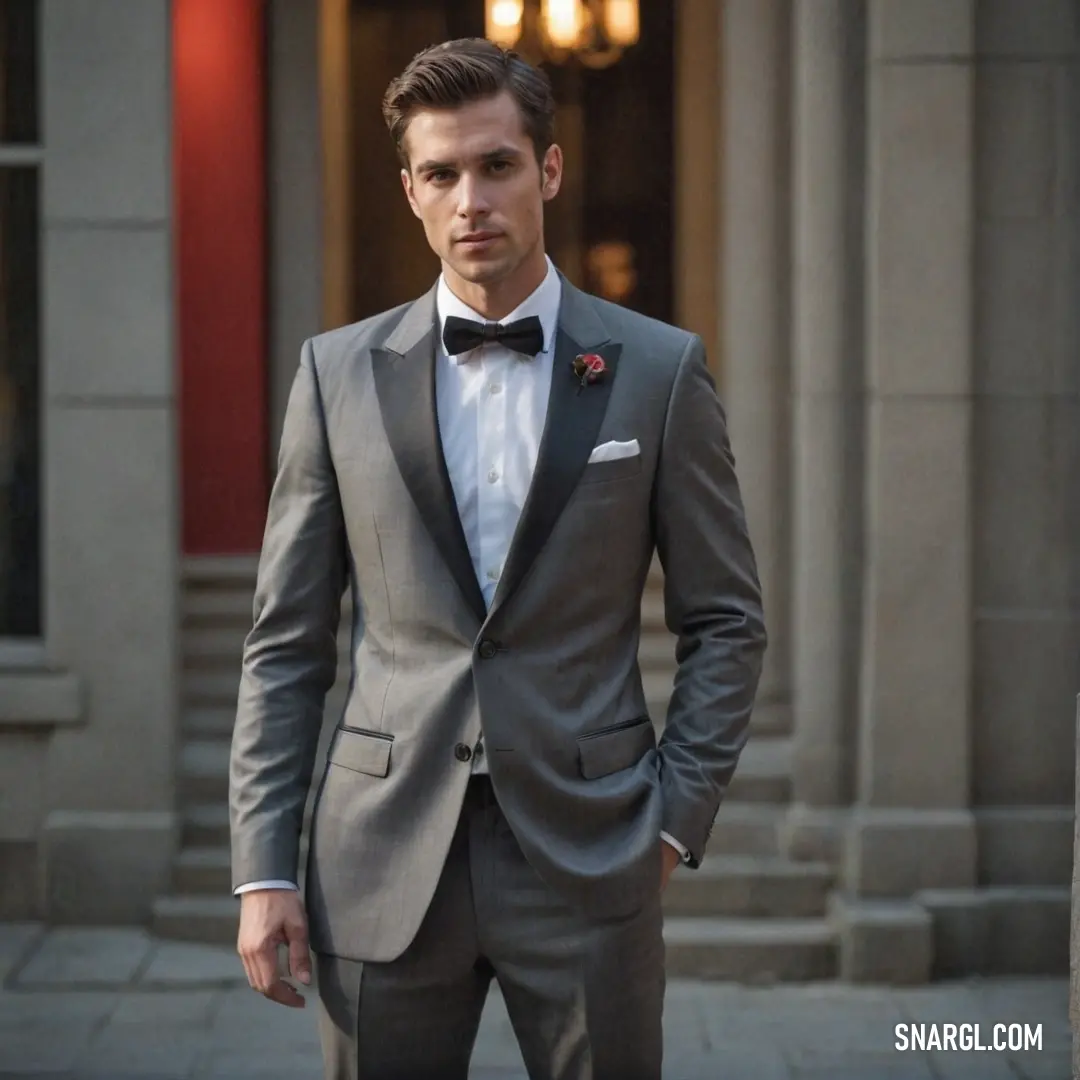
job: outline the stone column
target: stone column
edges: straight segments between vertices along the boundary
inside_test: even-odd
[[[929,916],[908,899],[927,888],[959,889],[975,883],[975,825],[970,807],[971,669],[971,439],[973,223],[973,0],[922,0],[905,4],[872,0],[869,9],[869,114],[867,146],[865,548],[856,803],[849,828],[843,878],[847,895],[894,900],[892,904],[852,906],[842,921],[842,963],[849,978],[923,979],[931,963]]]
[[[80,675],[84,695],[83,726],[54,734],[46,769],[47,811],[41,833],[45,919],[145,923],[156,895],[167,886],[176,839],[174,752],[177,697],[178,487],[172,257],[173,221],[171,158],[171,4],[166,0],[46,0],[40,9],[45,148],[42,192],[43,220],[46,627],[50,662]]]
[[[761,577],[770,640],[753,723],[754,733],[790,731],[789,680],[790,648],[787,514],[788,462],[788,368],[787,125],[786,47],[788,3],[778,0],[728,0],[723,7],[722,44],[722,155],[721,332],[722,394],[728,411],[734,452]]]
[[[1067,946],[1069,885],[1073,869],[1075,696],[1080,681],[1080,313],[1080,4],[1074,0],[1044,0],[1038,4],[985,3],[979,6],[976,110],[978,162],[973,446],[975,457],[973,544],[973,802],[978,831],[980,901],[996,932],[988,936],[984,964],[987,971],[1063,971]]]
[[[816,0],[794,5],[792,163],[793,185],[793,261],[791,374],[793,408],[792,501],[792,690],[794,721],[794,804],[788,823],[787,849],[796,857],[835,859],[840,836],[836,808],[846,802],[849,794],[845,681],[845,584],[854,567],[845,562],[844,525],[849,505],[846,471],[851,449],[845,352],[854,308],[848,287],[847,213],[853,193],[848,182],[849,149],[856,120],[848,101],[845,17],[851,5],[844,0]]]

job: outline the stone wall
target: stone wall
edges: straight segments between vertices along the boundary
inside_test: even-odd
[[[174,789],[178,530],[172,248],[170,3],[166,0],[44,0],[41,6],[41,81],[45,131],[42,179],[45,547],[45,639],[40,662],[20,672],[0,672],[0,763],[6,792],[0,836],[0,879],[17,872],[20,894],[0,893],[0,915],[86,921],[143,921],[166,878],[175,840]]]
[[[1080,293],[1077,198],[1080,6],[1068,0],[1021,4],[1006,0],[824,0],[792,6],[729,0],[725,5],[726,98],[725,391],[755,540],[762,554],[774,650],[762,708],[790,703],[795,741],[794,801],[785,832],[786,850],[801,858],[832,858],[842,871],[835,907],[847,958],[878,956],[876,976],[909,979],[920,962],[941,974],[1001,970],[1060,970],[1063,962],[1073,813],[1073,700],[1080,672],[1080,415]]]

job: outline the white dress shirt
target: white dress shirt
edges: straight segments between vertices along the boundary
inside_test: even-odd
[[[544,333],[544,349],[533,358],[524,356],[497,342],[488,342],[458,356],[448,357],[442,343],[442,328],[448,315],[484,323],[488,321],[459,300],[441,276],[437,286],[438,340],[436,344],[436,408],[443,451],[459,515],[486,605],[490,608],[532,480],[545,423],[551,382],[561,290],[561,280],[549,258],[546,277],[535,291],[500,322],[507,323],[530,316],[539,317]],[[264,881],[241,886],[236,893],[260,888],[296,888],[294,882]],[[476,746],[471,765],[475,773],[488,772],[482,741]],[[679,851],[685,861],[690,855],[685,847],[664,832],[661,837]]]

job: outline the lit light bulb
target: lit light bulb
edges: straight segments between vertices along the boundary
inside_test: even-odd
[[[572,49],[580,42],[584,20],[580,0],[544,0],[542,13],[546,35],[553,45],[559,48]]]
[[[486,37],[493,42],[508,49],[516,44],[521,35],[524,5],[523,0],[488,0],[486,16]]]
[[[638,0],[605,0],[604,9],[604,25],[605,35],[612,44],[623,47],[631,46],[638,41],[640,32],[639,11]]]

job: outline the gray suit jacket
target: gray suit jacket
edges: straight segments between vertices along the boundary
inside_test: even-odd
[[[434,398],[435,291],[410,304],[306,341],[287,410],[259,568],[253,627],[246,641],[231,762],[230,795],[234,883],[296,876],[303,813],[315,760],[325,696],[335,679],[341,598],[350,589],[354,613],[351,684],[314,807],[306,886],[312,948],[347,958],[381,962],[398,956],[412,940],[435,890],[472,770],[457,747],[484,740],[492,784],[523,852],[549,884],[589,913],[617,916],[633,911],[659,883],[661,829],[688,846],[696,867],[745,741],[766,641],[759,583],[722,411],[698,337],[587,295],[564,279],[549,409],[533,483],[490,611],[484,608],[441,450]],[[654,549],[665,571],[666,619],[678,639],[675,691],[659,744],[647,711],[637,659],[642,592]],[[602,354],[610,371],[580,391],[572,360],[586,351]],[[638,439],[640,457],[588,463],[591,450],[603,441]]]

